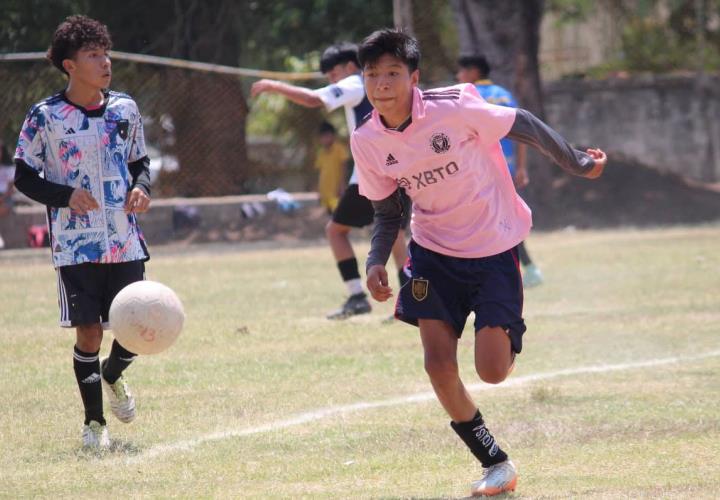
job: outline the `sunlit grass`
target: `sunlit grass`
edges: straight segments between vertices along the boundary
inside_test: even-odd
[[[72,332],[57,328],[56,277],[47,260],[0,259],[0,393],[4,402],[0,420],[0,497],[226,497],[427,498],[464,496],[480,469],[449,428],[447,417],[435,401],[343,412],[281,429],[206,441],[212,433],[241,431],[287,420],[305,412],[365,401],[380,401],[429,391],[417,331],[408,325],[382,323],[391,312],[391,304],[378,305],[372,314],[341,323],[325,321],[324,314],[338,305],[344,293],[328,249],[320,246],[295,249],[208,252],[201,247],[179,252],[156,248],[148,265],[149,277],[174,287],[185,304],[188,320],[178,343],[160,356],[140,358],[127,372],[138,399],[138,419],[126,426],[107,416],[116,450],[99,456],[80,451],[81,406],[72,372]],[[521,470],[516,498],[715,498],[720,478],[720,356],[649,367],[559,377],[474,393],[489,425]],[[720,348],[720,228],[712,226],[648,231],[614,231],[536,234],[528,242],[529,250],[545,274],[546,284],[526,292],[525,315],[529,330],[513,378],[592,365],[628,363],[673,356],[694,357]],[[478,381],[472,367],[472,331],[466,329],[459,352],[463,378],[470,384]],[[195,440],[197,445],[162,452],[156,447]]]

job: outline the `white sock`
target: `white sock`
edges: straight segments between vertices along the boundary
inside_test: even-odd
[[[362,283],[360,278],[356,278],[351,280],[345,281],[345,284],[350,294],[350,295],[354,295],[358,294],[363,293]]]

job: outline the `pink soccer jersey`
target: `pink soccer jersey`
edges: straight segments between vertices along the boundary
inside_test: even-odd
[[[525,239],[532,225],[530,209],[517,194],[498,141],[508,133],[515,119],[516,109],[488,104],[484,101],[471,83],[424,91],[414,89],[411,124],[402,131],[385,128],[376,109],[367,121],[356,129],[351,137],[351,149],[357,168],[360,193],[373,201],[384,199],[401,186],[414,202],[411,227],[413,238],[419,245],[442,254],[464,258],[474,258],[494,255],[510,249]]]

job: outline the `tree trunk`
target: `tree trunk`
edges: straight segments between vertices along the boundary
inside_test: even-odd
[[[544,5],[544,0],[505,0],[501,2],[490,0],[452,0],[452,6],[457,20],[460,50],[461,55],[485,54],[492,68],[491,77],[494,82],[511,90],[521,106],[542,117],[543,111],[538,59],[539,35]]]
[[[512,91],[519,106],[530,111],[543,120],[544,114],[538,56],[540,41],[540,29],[545,0],[505,0],[501,2],[490,0],[451,0],[458,27],[460,51],[461,55],[484,54],[488,60],[491,67],[490,78],[496,83]],[[563,174],[560,169],[552,165],[530,147],[528,152],[527,165],[531,181],[524,195],[531,205],[541,206],[545,203],[552,203],[552,181]]]
[[[410,34],[414,33],[412,0],[393,0],[393,18],[394,26],[405,30]]]

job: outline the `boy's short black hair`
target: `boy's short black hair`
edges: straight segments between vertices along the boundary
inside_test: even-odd
[[[99,48],[107,50],[112,49],[112,41],[107,26],[96,20],[82,15],[74,15],[68,17],[59,25],[54,34],[51,45],[46,54],[47,59],[58,69],[67,74],[62,64],[63,60],[73,58],[80,49],[87,48]]]
[[[374,32],[364,39],[359,48],[358,53],[358,57],[361,68],[376,62],[385,54],[389,54],[400,59],[403,63],[407,65],[411,73],[419,68],[420,58],[420,52],[419,45],[416,39],[401,30],[393,29],[383,29]]]
[[[326,121],[323,121],[319,127],[318,132],[319,134],[323,134],[328,133],[336,134],[336,130],[334,126],[330,123]]]
[[[470,55],[461,56],[458,60],[458,65],[463,68],[473,68],[477,69],[480,73],[481,77],[485,77],[489,76],[491,68],[485,56],[480,54]]]
[[[359,67],[358,58],[358,49],[357,45],[349,42],[342,42],[328,47],[322,54],[320,62],[320,70],[322,73],[326,73],[333,69],[336,65],[349,62],[352,62]]]

